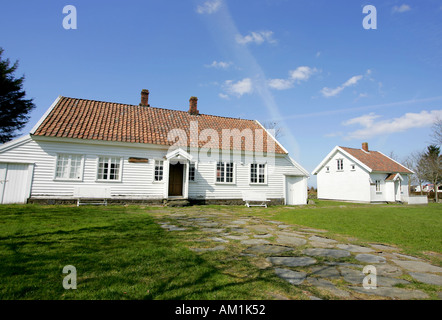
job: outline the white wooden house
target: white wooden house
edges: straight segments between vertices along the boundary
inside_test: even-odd
[[[174,197],[207,203],[242,203],[242,192],[249,191],[264,193],[273,203],[286,204],[305,204],[307,199],[307,185],[308,173],[290,157],[285,148],[257,121],[200,114],[197,107],[197,98],[191,97],[188,112],[151,107],[148,103],[148,90],[142,90],[140,105],[132,105],[63,97],[58,97],[29,134],[0,146],[0,203],[15,203],[38,202],[61,203],[75,200],[81,190],[93,196],[107,194],[110,201],[129,202],[163,201]]]
[[[363,143],[361,149],[350,148],[337,146],[330,152],[314,170],[312,174],[317,175],[318,199],[326,199],[350,201],[365,202],[408,202],[409,194],[408,185],[409,177],[413,172],[396,161],[377,151],[368,150],[368,143]]]

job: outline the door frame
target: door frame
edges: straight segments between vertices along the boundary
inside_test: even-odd
[[[171,198],[179,198],[188,199],[189,187],[189,164],[193,157],[188,153],[182,149],[178,148],[169,152],[165,157],[167,166],[167,174],[165,186],[164,195],[166,199]],[[169,183],[170,165],[175,163],[178,162],[183,165],[183,187],[182,196],[169,196]]]
[[[25,185],[24,189],[23,198],[22,196],[23,201],[18,203],[26,203],[28,198],[30,198],[33,179],[34,167],[34,163],[15,161],[14,162],[10,161],[0,161],[0,165],[5,165],[5,173],[4,177],[0,177],[0,180],[7,180],[8,174],[8,170],[9,164],[14,165],[27,165],[27,173]],[[2,185],[0,199],[0,204],[4,204],[4,195],[6,187],[6,182],[2,181],[3,187]]]
[[[184,196],[185,184],[184,178],[185,176],[184,174],[186,170],[186,164],[181,161],[176,161],[178,162],[174,163],[169,162],[168,187],[168,198],[181,198]],[[178,164],[181,165],[181,176],[182,174],[181,183],[181,195],[169,195],[171,186],[170,187],[171,170],[171,166],[174,166]]]
[[[303,198],[305,198],[305,203],[295,203],[290,205],[302,205],[307,203],[307,199],[308,195],[307,190],[307,180],[305,176],[299,175],[288,174],[284,174],[284,184],[283,188],[284,196],[284,204],[289,206],[288,201],[288,194],[289,190],[287,189],[288,181],[289,178],[298,178],[300,179],[299,183],[302,183],[303,188],[302,188],[304,195],[303,193]]]

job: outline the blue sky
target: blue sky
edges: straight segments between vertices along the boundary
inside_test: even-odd
[[[334,0],[293,1],[289,0],[254,0],[230,1],[226,0],[124,1],[16,1],[3,2],[0,14],[0,46],[4,48],[4,56],[20,62],[17,76],[25,74],[25,90],[37,106],[23,132],[27,134],[58,95],[133,104],[138,104],[141,88],[150,89],[149,103],[154,107],[187,110],[190,96],[198,96],[198,107],[201,113],[277,122],[284,127],[285,134],[280,140],[293,157],[310,172],[334,146],[360,147],[362,142],[367,141],[370,148],[388,154],[393,151],[400,160],[415,151],[424,149],[430,142],[431,123],[436,116],[442,117],[442,2],[438,0],[388,0],[384,1]],[[77,11],[77,29],[65,30],[62,23],[66,15],[62,11],[65,5],[74,5]],[[375,5],[377,16],[377,29],[364,30],[362,22],[367,15],[362,12],[365,5]],[[316,184],[313,176],[310,185]]]

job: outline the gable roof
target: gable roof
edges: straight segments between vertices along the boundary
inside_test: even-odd
[[[391,173],[393,174],[389,174],[385,179],[385,181],[396,181],[397,179],[401,179],[399,180],[403,181],[403,179],[399,173]]]
[[[336,146],[323,160],[315,169],[312,174],[317,174],[320,170],[336,152],[340,152],[344,154],[350,158],[354,161],[359,163],[365,169],[370,172],[400,173],[408,174],[412,174],[413,172],[407,168],[390,158],[380,152],[371,150],[367,152],[361,149],[351,148],[346,147]]]
[[[60,96],[30,133],[35,136],[74,138],[80,139],[152,144],[169,146],[174,145],[176,140],[168,141],[168,135],[172,132],[184,139],[177,145],[190,146],[191,122],[198,125],[198,147],[262,152],[273,152],[279,154],[287,154],[287,152],[258,121],[201,114],[197,115],[192,115],[185,111],[133,105],[74,98]],[[253,139],[253,143],[247,143],[247,139],[241,139],[241,146],[236,146],[232,137],[223,148],[222,139],[224,129],[231,130],[237,129],[241,132],[250,132]],[[199,136],[206,128],[209,138]],[[259,130],[262,139],[256,134],[255,130]],[[216,141],[216,134],[218,134],[218,141]],[[266,145],[269,140],[271,145]]]
[[[339,147],[363,163],[374,171],[384,172],[407,173],[412,174],[413,172],[404,166],[400,164],[392,159],[377,151],[371,151],[367,152],[361,149],[350,148],[346,147]]]

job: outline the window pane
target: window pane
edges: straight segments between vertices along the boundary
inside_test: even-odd
[[[98,166],[97,179],[102,180],[119,180],[120,176],[120,164],[121,158],[111,157],[100,157]]]
[[[59,155],[58,158],[57,162],[56,175],[57,178],[68,178],[68,166],[69,156],[67,155]]]
[[[59,154],[57,159],[56,168],[56,172],[55,177],[62,179],[81,179],[81,171],[82,155]]]
[[[155,160],[154,180],[155,181],[162,181],[163,179],[163,161],[159,160]]]
[[[195,163],[190,163],[189,166],[189,181],[195,181]]]
[[[337,162],[337,170],[343,170],[343,159],[338,159]]]
[[[219,182],[223,182],[225,181],[224,170],[224,163],[222,162],[218,162],[217,164],[216,181]]]
[[[265,183],[265,164],[260,164],[259,167],[259,183]]]
[[[257,164],[251,164],[251,171],[250,182],[252,183],[256,183],[257,181]]]
[[[226,174],[226,182],[233,182],[233,163],[226,163],[226,170],[225,168]]]

